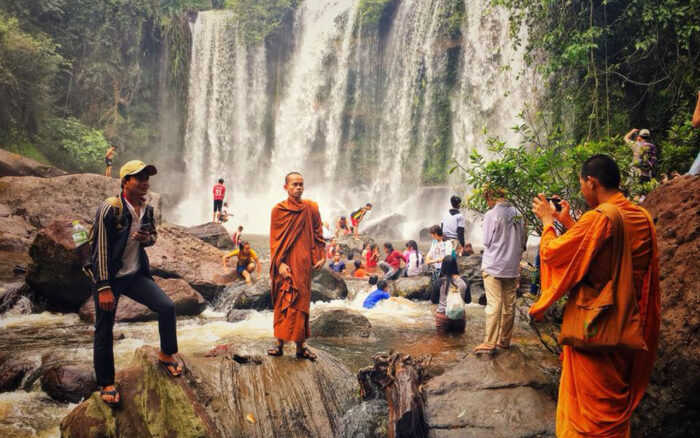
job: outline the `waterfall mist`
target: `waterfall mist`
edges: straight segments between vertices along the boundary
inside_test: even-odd
[[[267,233],[271,206],[287,196],[282,187],[285,173],[299,170],[306,179],[305,197],[318,201],[324,221],[331,222],[370,201],[374,206],[371,223],[398,213],[411,219],[401,232],[409,234],[440,220],[442,210],[434,205],[447,207],[450,191],[464,189],[458,178],[446,176],[453,156],[465,165],[469,149],[485,149],[484,126],[494,135],[509,135],[508,127],[517,123],[516,114],[531,95],[532,75],[525,70],[521,54],[510,46],[507,15],[497,8],[484,6],[479,0],[465,0],[460,39],[450,39],[446,32],[446,14],[463,5],[447,0],[402,0],[384,15],[377,31],[377,23],[364,23],[358,0],[302,1],[284,35],[285,47],[265,42],[253,46],[245,41],[243,26],[232,11],[202,11],[191,25],[192,41],[186,130],[183,159],[186,169],[174,186],[164,188],[175,201],[166,216],[176,223],[191,225],[211,220],[211,188],[218,178],[225,178],[233,226],[243,225],[248,232]],[[445,198],[426,204],[427,193]]]

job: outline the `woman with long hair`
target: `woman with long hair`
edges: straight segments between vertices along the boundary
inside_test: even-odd
[[[414,240],[410,240],[405,244],[406,250],[404,254],[408,260],[406,264],[406,277],[415,277],[421,275],[424,271],[425,266],[423,257],[418,248],[417,244]]]
[[[446,314],[447,307],[448,295],[452,293],[459,293],[462,303],[471,301],[467,297],[467,285],[464,280],[460,277],[456,258],[449,254],[442,259],[442,267],[439,280],[435,283],[431,300],[434,304],[438,304],[435,315],[436,325],[437,331],[441,333],[452,332],[461,332],[465,330],[465,316],[463,312],[459,318],[453,319]]]

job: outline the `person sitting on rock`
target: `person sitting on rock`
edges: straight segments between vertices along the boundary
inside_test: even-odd
[[[229,217],[229,213],[228,211],[229,207],[228,202],[224,202],[223,205],[222,211],[218,214],[218,218],[219,222],[223,223],[228,221]]]
[[[406,264],[406,277],[415,277],[423,274],[425,270],[425,266],[424,259],[418,248],[417,243],[413,240],[411,240],[406,243],[406,251],[403,253],[407,261]]]
[[[91,276],[94,281],[95,320],[94,351],[93,355],[96,378],[102,401],[110,407],[118,407],[123,400],[115,386],[115,374],[113,350],[113,329],[119,297],[124,295],[158,313],[158,324],[160,339],[159,361],[170,377],[179,377],[183,371],[174,356],[178,352],[175,307],[174,303],[156,283],[151,276],[145,248],[154,244],[157,237],[153,208],[145,199],[149,189],[149,178],[157,173],[156,167],[133,159],[120,168],[121,192],[118,196],[107,199],[98,208],[90,235],[90,244],[92,252]]]
[[[228,274],[228,260],[233,257],[237,257],[236,278],[244,278],[247,284],[251,284],[252,280],[251,273],[256,270],[259,279],[261,275],[261,264],[255,251],[250,246],[249,242],[245,241],[241,241],[238,248],[223,256],[223,266]]]
[[[398,251],[395,250],[390,242],[387,242],[383,244],[386,257],[385,261],[379,263],[379,266],[384,273],[383,280],[394,280],[402,275],[401,262],[407,263],[408,259]]]
[[[354,263],[355,270],[353,271],[352,276],[354,278],[368,279],[369,275],[363,265],[362,261],[360,260],[355,260]]]
[[[326,256],[327,258],[332,260],[337,252],[339,251],[339,247],[338,246],[337,241],[335,238],[331,239],[330,243],[326,248]]]
[[[333,257],[333,259],[329,265],[329,268],[333,271],[337,273],[342,275],[345,271],[346,267],[345,263],[341,261],[341,253],[338,251],[336,251]]]
[[[466,319],[464,313],[458,318],[454,319],[446,315],[447,302],[448,294],[457,292],[463,302],[470,302],[467,298],[467,285],[459,275],[457,260],[452,255],[448,255],[443,258],[442,264],[441,275],[438,286],[433,288],[431,300],[434,304],[438,304],[435,315],[436,328],[438,332],[464,332]]]
[[[338,236],[342,235],[346,235],[351,234],[352,231],[350,229],[348,225],[347,220],[345,216],[342,216],[337,220],[336,225],[336,230],[335,234],[337,238]]]
[[[365,262],[366,269],[370,272],[374,272],[377,267],[379,259],[379,248],[377,244],[371,244],[369,252],[365,256],[366,264]]]
[[[333,236],[330,230],[328,223],[324,221],[323,224],[322,228],[323,238],[326,243],[327,243],[331,240]]]

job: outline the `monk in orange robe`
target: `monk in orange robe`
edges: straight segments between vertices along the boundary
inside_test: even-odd
[[[311,271],[320,268],[325,264],[325,242],[323,238],[322,223],[318,207],[315,202],[301,198],[304,190],[304,181],[302,175],[296,172],[286,175],[284,188],[288,194],[288,199],[277,204],[272,210],[270,238],[271,260],[272,301],[274,306],[273,326],[278,345],[267,352],[273,356],[282,356],[284,341],[295,341],[297,348],[296,357],[312,360],[316,360],[316,355],[305,346],[305,340],[310,336],[309,323],[309,316],[311,293]]]
[[[621,327],[638,327],[639,348],[611,347],[601,350],[563,345],[562,368],[557,409],[556,430],[558,437],[630,437],[630,417],[645,393],[657,352],[660,317],[659,271],[655,225],[644,209],[629,202],[619,190],[620,172],[614,160],[606,155],[594,155],[583,164],[580,176],[581,191],[591,209],[576,222],[569,216],[570,205],[562,200],[560,212],[541,194],[533,202],[533,212],[542,220],[543,228],[540,247],[542,296],[530,309],[530,315],[536,320],[541,319],[548,307],[569,293],[562,331],[571,312],[584,312],[576,302],[576,292],[585,286],[597,290],[610,281],[614,271],[626,264],[629,281],[619,281],[615,296],[618,303],[628,297],[635,311],[618,317]],[[621,216],[624,233],[627,237],[627,262],[613,266],[613,237],[611,220],[603,211],[611,208],[603,203],[613,204]],[[555,219],[566,228],[565,233],[558,237],[553,224]],[[610,333],[597,333],[602,337]]]

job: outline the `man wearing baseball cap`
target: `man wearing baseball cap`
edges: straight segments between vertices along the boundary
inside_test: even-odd
[[[635,128],[625,135],[624,140],[633,151],[633,159],[632,170],[634,177],[638,178],[641,183],[649,182],[652,178],[652,171],[656,163],[656,146],[649,141],[651,132],[647,129],[640,130]],[[632,141],[632,136],[636,134],[636,139]]]
[[[157,173],[155,166],[136,160],[128,161],[120,170],[121,193],[104,201],[98,209],[90,236],[92,255],[92,273],[95,285],[94,299],[95,305],[94,366],[102,400],[110,407],[118,407],[121,403],[120,394],[114,385],[113,328],[119,297],[123,294],[157,312],[160,342],[159,360],[168,374],[173,377],[181,376],[182,369],[173,356],[178,350],[177,344],[175,308],[173,302],[151,278],[148,258],[144,248],[153,245],[156,241],[157,235],[153,209],[146,201],[149,185],[149,178]]]

